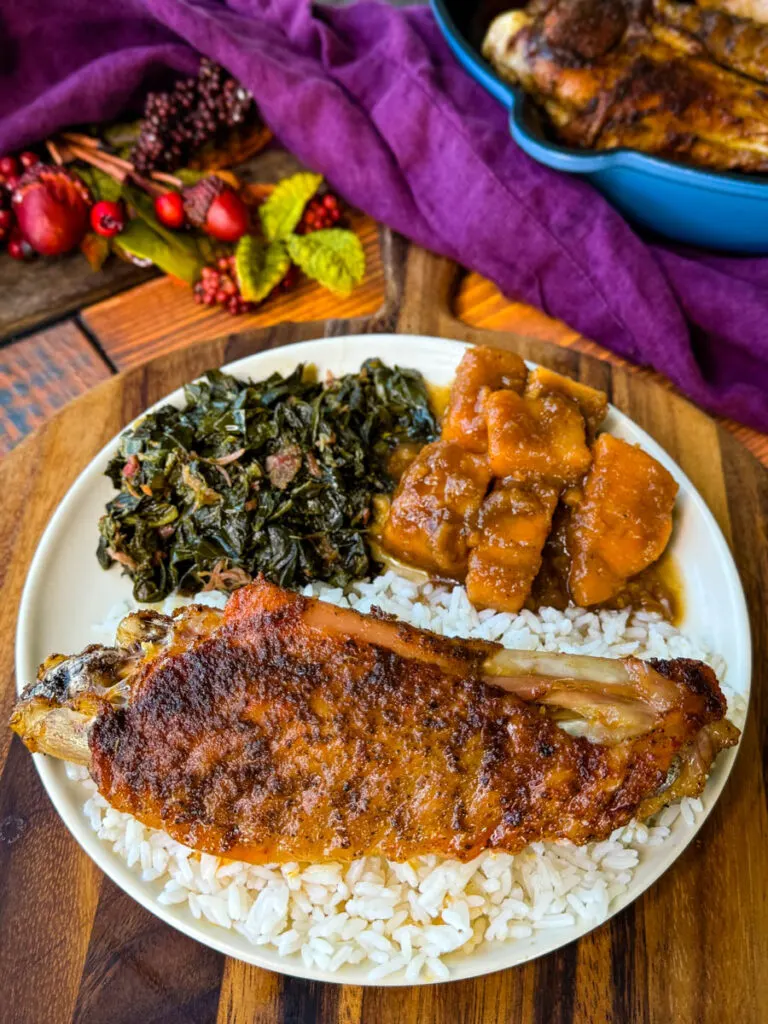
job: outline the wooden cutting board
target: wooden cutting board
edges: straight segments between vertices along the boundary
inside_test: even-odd
[[[269,1024],[411,1024],[537,1021],[543,1024],[578,1022],[760,1024],[768,1019],[768,817],[763,767],[768,756],[768,627],[765,611],[768,577],[768,474],[736,440],[681,398],[624,368],[514,334],[472,330],[448,313],[455,266],[398,242],[387,256],[387,304],[375,318],[281,326],[205,341],[110,378],[71,404],[0,463],[0,709],[6,721],[14,698],[13,639],[21,590],[33,551],[52,512],[77,474],[107,440],[148,405],[207,368],[264,349],[324,335],[388,329],[486,342],[506,347],[606,390],[615,404],[650,432],[680,464],[710,505],[734,551],[749,602],[755,643],[754,697],[738,760],[721,800],[690,848],[641,899],[580,941],[527,965],[470,981],[420,988],[358,988],[316,984],[277,975],[225,958],[164,925],[117,889],[83,854],[56,815],[19,740],[0,730],[0,1020],[35,1024],[164,1022]]]

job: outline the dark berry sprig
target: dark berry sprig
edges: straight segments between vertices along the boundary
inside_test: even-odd
[[[137,171],[143,174],[160,170],[173,170],[183,165],[205,143],[218,140],[230,130],[258,117],[256,106],[250,93],[217,64],[203,57],[197,77],[182,80],[169,92],[147,94],[140,135],[132,153],[132,161]]]

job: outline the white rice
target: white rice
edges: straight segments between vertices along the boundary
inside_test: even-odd
[[[299,959],[306,967],[335,972],[344,964],[366,964],[372,982],[398,973],[402,981],[449,978],[451,954],[467,954],[485,943],[525,943],[540,931],[599,925],[609,914],[612,902],[627,890],[647,847],[659,847],[677,830],[693,829],[704,808],[701,800],[687,798],[663,810],[654,822],[618,828],[607,841],[577,847],[569,843],[534,843],[520,854],[484,853],[468,864],[428,855],[402,864],[371,856],[348,863],[249,865],[195,852],[106,804],[83,768],[67,765],[68,774],[89,792],[83,811],[94,830],[152,890],[159,904],[185,906],[194,917],[239,933],[256,946],[273,946],[281,956]],[[304,593],[367,613],[374,605],[413,624],[449,636],[464,636],[496,641],[514,649],[559,651],[616,657],[694,657],[708,662],[723,680],[725,663],[657,616],[642,612],[590,612],[572,607],[563,612],[548,608],[511,615],[473,609],[463,588],[418,585],[390,571],[370,582],[357,583],[348,593],[322,585],[308,586]],[[100,642],[112,643],[117,622],[136,605],[123,601],[96,630]],[[743,720],[744,704],[729,694],[730,717],[739,725]],[[222,594],[205,594],[194,599],[217,605],[225,603]],[[162,608],[166,612],[188,601],[170,598]]]

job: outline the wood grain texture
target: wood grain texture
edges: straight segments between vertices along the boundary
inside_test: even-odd
[[[22,747],[14,741],[0,777],[0,991],[0,1019],[9,1023],[33,1021],[67,1024],[73,1018],[84,960],[88,951],[102,874],[74,843],[60,819],[53,814],[32,762]]]
[[[131,1024],[139,1020],[146,1024],[206,1024],[215,1019],[224,968],[224,957],[165,925],[151,915],[108,880],[104,879],[97,908],[93,919],[87,956],[82,971],[73,1019],[81,1024]]]
[[[768,724],[768,628],[763,607],[768,585],[768,474],[731,435],[671,392],[621,366],[597,361],[571,347],[559,349],[518,333],[485,333],[458,322],[448,309],[456,268],[421,251],[395,244],[387,256],[387,313],[374,326],[397,319],[398,329],[498,344],[607,388],[615,402],[647,429],[686,470],[707,499],[732,543],[750,604],[755,642],[755,694],[740,754],[725,793],[695,841],[664,877],[630,907],[577,943],[522,967],[466,982],[419,988],[344,988],[306,983],[228,960],[221,970],[216,957],[199,946],[189,955],[184,941],[104,882],[98,896],[94,867],[67,837],[16,740],[8,757],[7,735],[0,740],[0,806],[11,837],[22,828],[21,840],[0,840],[1,870],[14,879],[14,896],[0,895],[0,969],[15,980],[14,1022],[38,1022],[37,983],[65,994],[52,1019],[253,1022],[345,1024],[519,1024],[723,1024],[762,1024],[768,1017],[768,811],[764,770]],[[6,712],[13,698],[12,633],[23,576],[47,517],[79,469],[133,415],[204,368],[257,350],[351,329],[338,320],[330,324],[283,325],[197,344],[112,378],[72,403],[0,464],[0,493],[13,496],[0,514],[0,571],[2,578],[0,646],[0,708]],[[69,908],[80,899],[76,925],[59,917],[53,926],[44,910],[62,896],[57,887],[46,894],[47,865],[62,861]],[[48,845],[59,830],[63,839],[51,855]],[[11,937],[25,930],[22,949]]]
[[[103,350],[118,369],[124,369],[197,342],[214,339],[229,331],[242,331],[285,322],[319,321],[329,318],[352,319],[370,316],[381,308],[385,295],[385,288],[378,227],[372,219],[353,213],[348,220],[360,238],[366,254],[366,273],[364,281],[348,296],[338,296],[307,279],[290,291],[270,298],[253,312],[234,318],[225,311],[196,305],[188,287],[163,277],[91,307],[83,312],[82,321],[98,339]]]
[[[65,404],[111,375],[112,370],[74,323],[65,322],[0,348],[0,455],[10,450],[25,436],[48,419]]]
[[[0,255],[0,281],[2,285],[3,301],[0,307],[0,339],[9,338],[44,322],[51,322],[88,304],[118,293],[152,278],[157,273],[152,269],[142,269],[124,261],[113,258],[98,274],[92,270],[83,256],[78,252],[54,259],[39,259],[32,263],[23,263],[13,260],[3,251]]]
[[[223,978],[216,1020],[218,1024],[269,1024],[280,1019],[281,995],[281,979],[279,975],[239,961],[228,958]]]
[[[609,361],[615,365],[627,367],[632,365],[621,357],[581,335],[567,325],[526,304],[507,299],[493,283],[474,273],[468,273],[462,279],[457,290],[454,308],[459,319],[471,326],[485,329],[503,331],[513,330],[566,347],[572,347],[589,355]],[[742,442],[763,464],[768,466],[768,435],[731,420],[721,418],[717,421]],[[674,384],[662,375],[646,367],[634,367],[635,371],[646,376],[663,387],[679,394]]]

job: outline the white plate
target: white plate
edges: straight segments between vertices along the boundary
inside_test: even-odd
[[[23,593],[18,624],[16,667],[19,690],[34,677],[39,663],[52,652],[75,652],[94,640],[92,625],[103,621],[110,607],[130,596],[130,581],[116,569],[104,573],[96,561],[97,521],[114,490],[102,472],[119,444],[115,437],[80,475],[51,519],[35,555]],[[745,600],[730,552],[712,515],[686,476],[652,438],[612,406],[605,427],[617,436],[641,445],[672,473],[680,485],[673,548],[683,579],[686,597],[683,630],[705,640],[705,646],[727,659],[729,686],[748,700],[750,681],[750,636]],[[273,970],[313,980],[366,984],[369,967],[346,964],[335,974],[305,967],[298,955],[282,959],[275,950],[253,946],[239,934],[193,918],[188,910],[157,903],[158,883],[143,883],[92,829],[83,814],[83,789],[67,779],[62,763],[35,754],[36,767],[56,809],[80,845],[109,877],[156,916],[201,942],[228,955]],[[262,352],[224,367],[236,376],[260,379],[275,371],[288,372],[301,360],[338,374],[356,371],[364,359],[378,355],[388,363],[419,369],[432,384],[449,384],[466,346],[459,342],[404,335],[368,335],[325,339]],[[592,930],[583,926],[560,930],[535,932],[532,939],[494,945],[470,954],[448,957],[452,980],[471,977],[515,965],[553,950]],[[700,817],[695,826],[685,826],[679,817],[667,842],[644,852],[629,889],[611,906],[614,913],[627,905],[664,872],[690,842],[704,819]],[[735,758],[734,749],[721,755],[704,794],[705,813],[709,811],[721,792]],[[181,389],[158,404],[183,402]],[[403,984],[397,974],[376,983],[386,985]]]

